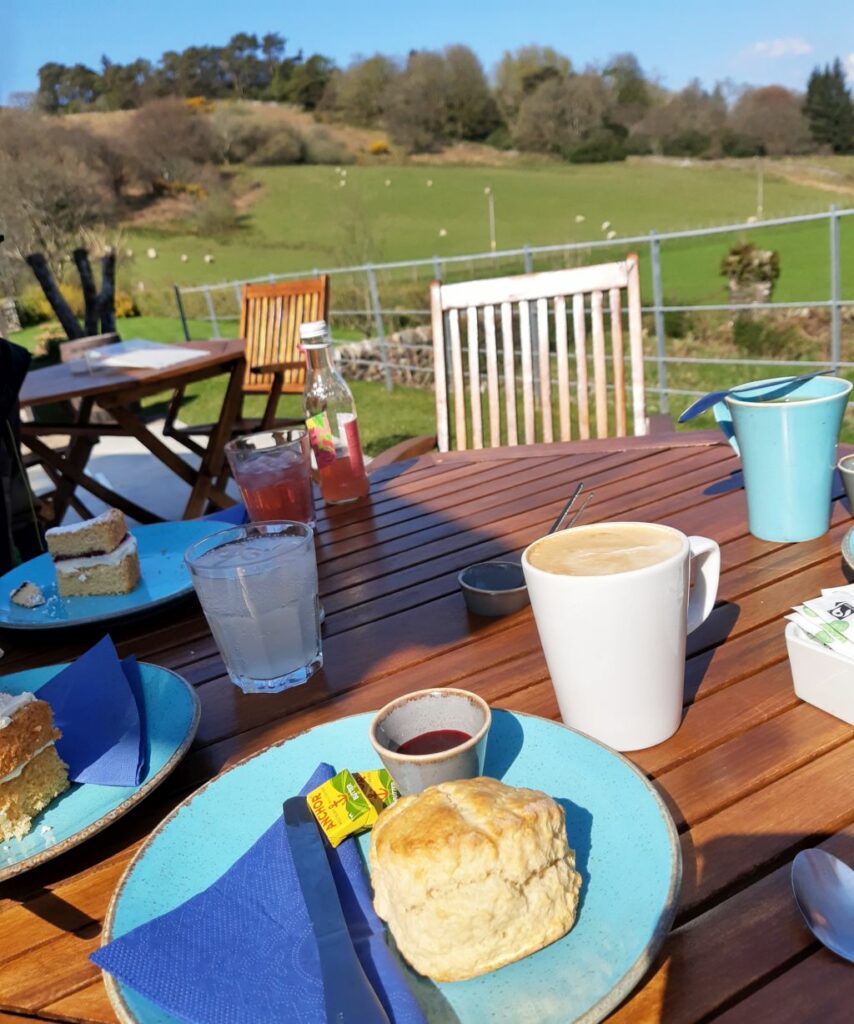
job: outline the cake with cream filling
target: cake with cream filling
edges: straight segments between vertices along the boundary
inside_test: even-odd
[[[51,707],[28,692],[17,695],[0,692],[0,841],[22,838],[31,830],[33,818],[69,786],[66,766],[56,751],[55,742],[62,734],[54,727]]]
[[[46,531],[46,542],[56,570],[59,592],[62,597],[122,594],[132,591],[140,582],[140,570],[136,539],[128,532],[124,515],[119,510],[110,509],[95,518]]]

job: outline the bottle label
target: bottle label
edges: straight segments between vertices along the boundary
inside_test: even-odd
[[[365,469],[359,434],[357,417],[353,415],[338,415],[341,432],[346,442],[352,472],[357,478],[365,475]]]
[[[305,420],[308,431],[310,444],[315,456],[318,469],[335,462],[336,456],[336,450],[335,439],[330,427],[326,412],[321,412]]]

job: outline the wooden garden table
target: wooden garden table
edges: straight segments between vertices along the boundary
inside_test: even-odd
[[[20,394],[20,406],[33,409],[60,404],[71,410],[71,402],[78,403],[69,420],[61,422],[25,422],[21,424],[22,442],[38,458],[57,488],[53,501],[55,521],[60,523],[76,488],[87,490],[108,504],[118,508],[142,524],[156,522],[161,518],[86,473],[86,466],[93,447],[103,435],[132,436],[191,488],[184,514],[185,519],[200,516],[209,502],[224,508],[233,502],[219,487],[219,477],[224,464],[224,446],[228,442],[240,410],[243,377],[245,370],[245,344],[242,339],[189,342],[181,347],[196,349],[205,355],[164,369],[102,369],[92,374],[72,374],[69,362],[29,371]],[[181,388],[191,383],[221,375],[228,378],[219,418],[196,470],[148,429],[137,408],[140,399]],[[45,438],[52,435],[68,436],[71,440],[65,452],[50,447]],[[92,422],[96,406],[108,413],[114,423]]]
[[[792,856],[806,846],[820,845],[854,864],[854,729],[794,697],[786,656],[783,615],[792,604],[843,582],[839,543],[851,520],[846,506],[837,499],[828,536],[796,545],[766,543],[749,536],[737,460],[715,434],[685,434],[419,457],[415,462],[384,469],[374,477],[370,502],[321,512],[318,541],[325,623],[325,669],[306,686],[275,696],[243,696],[227,679],[209,631],[195,605],[113,631],[122,655],[131,653],[181,672],[197,686],[204,711],[194,747],[170,779],[130,814],[75,850],[0,887],[0,1020],[114,1021],[100,975],[86,957],[97,946],[108,901],[136,848],[176,803],[222,769],[274,742],[326,721],[375,708],[397,695],[426,685],[455,684],[475,690],[494,705],[557,718],[557,709],[529,609],[501,621],[469,618],[456,584],[456,572],[469,563],[518,551],[545,531],[578,479],[596,494],[583,520],[632,519],[659,521],[715,538],[722,545],[723,567],[718,608],[689,642],[685,720],[674,738],[631,759],[656,781],[671,808],[681,836],[684,870],[677,920],[654,970],[612,1018],[622,1024],[696,1022],[716,1017],[727,1022],[849,1022],[854,1001],[854,968],[822,949],[801,922],[791,895],[789,872]],[[48,648],[4,635],[4,672],[73,657],[93,638],[70,637]]]

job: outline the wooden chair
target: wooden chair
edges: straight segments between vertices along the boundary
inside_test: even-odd
[[[329,287],[327,274],[310,279],[244,286],[241,305],[240,335],[246,342],[247,369],[244,381],[243,395],[263,394],[268,396],[262,417],[253,419],[244,418],[242,407],[234,431],[234,435],[303,423],[301,409],[295,417],[276,419],[277,404],[282,395],[302,395],[306,370],[305,363],[299,352],[299,327],[305,322],[328,319]],[[201,448],[188,438],[188,434],[209,434],[214,425],[183,427],[178,428],[174,425],[184,393],[182,389],[172,396],[163,432],[200,452]]]
[[[632,429],[636,436],[650,432],[645,406],[640,287],[637,256],[629,255],[625,260],[601,265],[450,284],[432,283],[431,290],[438,448],[448,452],[452,439],[457,450],[573,439],[591,437],[591,390],[593,399],[595,437],[622,436],[629,432],[624,356],[623,306],[627,307]],[[606,335],[610,335],[611,384],[608,380],[608,347]],[[553,378],[556,374],[557,417],[553,409]],[[571,392],[574,383],[576,397],[573,411]],[[517,404],[521,389],[521,417]]]

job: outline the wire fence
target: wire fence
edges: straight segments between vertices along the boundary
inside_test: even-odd
[[[649,388],[657,397],[659,412],[669,412],[669,397],[702,392],[672,372],[683,367],[754,366],[792,364],[854,369],[854,335],[849,339],[847,310],[854,305],[853,259],[843,274],[843,250],[854,258],[854,208],[831,208],[825,212],[700,228],[495,251],[352,266],[307,269],[206,285],[174,288],[176,307],[188,340],[193,320],[203,321],[208,332],[218,335],[239,321],[242,285],[251,283],[283,281],[325,274],[331,277],[331,329],[372,339],[376,352],[361,359],[358,351],[348,357],[348,365],[378,368],[389,390],[407,373],[430,376],[432,349],[428,334],[409,340],[405,329],[429,325],[428,290],[431,279],[453,281],[537,271],[623,258],[630,250],[640,254]],[[687,352],[672,324],[680,317],[768,313],[793,315],[809,310],[820,316],[821,338],[812,349],[765,360],[760,353],[717,355],[713,352]],[[777,301],[721,301],[720,261],[734,243],[752,239],[780,251],[783,269]]]

